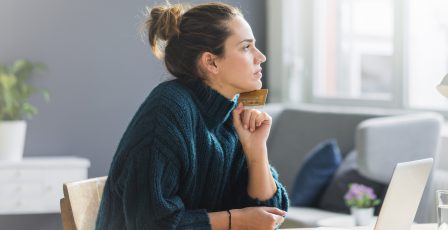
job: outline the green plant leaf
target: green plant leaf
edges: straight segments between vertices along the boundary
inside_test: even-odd
[[[18,60],[11,66],[0,65],[0,120],[20,120],[24,116],[30,118],[38,112],[37,108],[28,103],[31,96],[37,93],[41,93],[47,102],[49,98],[49,94],[47,90],[40,90],[28,82],[31,76],[41,72],[45,69],[45,65],[39,63],[35,63],[25,60]]]
[[[29,119],[30,119],[35,115],[39,112],[38,111],[37,108],[28,103],[24,103],[22,106],[22,110]]]
[[[2,74],[4,75],[0,75],[0,85],[6,90],[10,89],[16,85],[17,81],[17,80],[14,76],[10,75]]]
[[[14,75],[15,76],[22,81],[28,80],[33,70],[33,65],[29,62],[25,60],[17,60],[13,65],[10,70],[10,74]]]

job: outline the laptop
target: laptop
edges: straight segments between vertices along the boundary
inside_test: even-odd
[[[410,230],[412,225],[422,196],[429,176],[432,168],[433,162],[432,158],[425,159],[407,162],[399,163],[396,166],[391,180],[382,206],[374,228],[370,227],[365,229],[384,230]],[[319,230],[328,230],[345,229],[343,228],[338,228],[320,227]]]

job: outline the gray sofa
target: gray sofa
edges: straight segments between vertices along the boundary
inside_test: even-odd
[[[435,205],[434,190],[439,189],[448,189],[448,162],[439,162],[438,150],[443,116],[434,113],[418,114],[414,117],[406,111],[324,106],[306,105],[268,104],[263,109],[273,117],[273,123],[268,143],[268,147],[270,162],[279,171],[280,179],[290,194],[291,192],[295,177],[301,166],[306,155],[311,149],[324,140],[330,138],[335,138],[343,156],[356,148],[359,152],[358,162],[364,170],[360,170],[366,176],[374,180],[387,183],[393,171],[393,167],[397,162],[428,157],[436,157],[434,170],[424,194],[417,213],[415,221],[421,223],[435,221]],[[307,207],[290,207],[285,224],[281,227],[316,227],[318,221],[324,218],[348,215]],[[375,173],[376,168],[374,164],[379,163],[386,165],[380,173]],[[397,138],[397,144],[387,144],[388,136],[392,136],[391,141]],[[373,146],[365,141],[386,143]],[[400,154],[391,154],[387,152],[399,152]],[[412,151],[402,151],[408,148]],[[418,120],[423,118],[423,123]],[[382,158],[381,154],[387,154]],[[419,122],[414,122],[415,118]]]

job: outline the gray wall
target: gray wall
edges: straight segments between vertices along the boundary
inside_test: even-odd
[[[154,58],[150,52],[147,44],[143,43],[138,31],[144,6],[164,1],[151,1],[135,0],[131,1],[105,0],[88,1],[30,0],[0,0],[0,63],[9,64],[20,57],[45,63],[49,69],[42,76],[34,80],[36,84],[48,89],[51,94],[51,101],[47,104],[39,97],[34,97],[32,101],[40,110],[40,114],[29,122],[25,152],[25,157],[36,156],[50,156],[71,155],[89,158],[91,162],[89,177],[106,175],[116,147],[123,132],[139,105],[153,88],[168,77],[161,61]],[[0,229],[61,229],[59,214],[44,215],[10,215],[0,216]],[[265,0],[227,0],[226,2],[239,6],[252,26],[259,48],[265,52]],[[189,1],[197,4],[206,1]]]

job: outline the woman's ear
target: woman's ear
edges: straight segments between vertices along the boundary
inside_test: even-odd
[[[219,70],[215,62],[217,56],[209,52],[204,52],[200,57],[200,58],[199,62],[202,69],[207,73],[215,75],[219,73]]]

